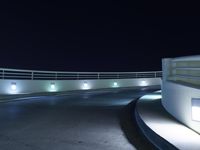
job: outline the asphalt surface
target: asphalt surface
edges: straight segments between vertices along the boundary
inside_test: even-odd
[[[127,121],[126,116],[121,116],[121,112],[130,102],[152,90],[146,89],[125,89],[123,90],[107,91],[107,90],[77,93],[69,94],[65,94],[54,96],[46,96],[24,99],[20,101],[16,101],[4,103],[0,103],[0,149],[3,150],[128,150],[141,149],[137,146],[144,145],[142,141],[138,141],[141,143],[136,146],[131,142],[124,130],[123,121],[121,121],[120,116],[125,120]],[[129,133],[128,129],[125,130]]]

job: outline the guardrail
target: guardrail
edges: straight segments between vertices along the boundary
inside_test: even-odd
[[[189,84],[194,85],[200,85],[200,56],[192,56],[188,57],[183,57],[171,59],[169,64],[169,68],[167,80],[176,82],[180,82]]]
[[[95,79],[93,80],[106,79],[123,79],[142,78],[161,78],[162,76],[162,71],[158,71],[142,72],[66,72],[58,71],[60,72],[54,71],[46,71],[28,70],[12,69],[0,68],[0,79],[11,79],[30,80],[90,80]]]

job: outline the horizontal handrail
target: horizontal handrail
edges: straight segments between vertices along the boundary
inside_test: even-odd
[[[0,68],[0,79],[22,79],[41,80],[45,79],[48,80],[48,79],[55,80],[61,80],[74,79],[78,80],[85,79],[121,79],[140,78],[158,78],[162,77],[162,71],[158,71],[140,72],[74,72],[54,71],[46,71],[30,70],[14,69]]]
[[[184,82],[188,84],[195,85],[200,85],[200,55],[196,56],[182,57],[170,59],[167,70],[168,74],[166,73],[167,74],[166,78],[168,81],[179,82]]]

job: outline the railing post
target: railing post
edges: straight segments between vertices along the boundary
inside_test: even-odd
[[[77,73],[77,80],[79,80],[79,73]]]
[[[3,69],[2,75],[2,79],[4,79],[4,71]]]
[[[157,76],[155,71],[154,74],[155,79]]]
[[[57,71],[55,74],[55,80],[57,80]]]
[[[35,73],[31,72],[31,80],[35,79],[34,78],[34,74]]]
[[[117,77],[119,80],[119,73],[117,73]]]
[[[136,72],[136,78],[138,78],[138,74]]]
[[[98,81],[100,79],[99,72],[98,74]]]

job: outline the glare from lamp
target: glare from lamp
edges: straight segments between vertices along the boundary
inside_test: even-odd
[[[84,82],[83,85],[82,89],[86,90],[89,89],[89,86],[87,82]]]
[[[143,96],[139,99],[148,100],[157,100],[162,98],[162,95],[160,94],[148,94]]]
[[[147,84],[148,86],[147,81],[143,80],[140,82],[140,86],[147,86]]]
[[[113,87],[118,87],[118,83],[116,82],[114,82],[113,85]]]
[[[55,83],[51,83],[51,89],[54,90],[55,88]]]
[[[14,82],[12,83],[11,84],[11,89],[14,91],[16,91],[17,87],[15,82]]]
[[[200,112],[200,99],[198,98],[192,98],[192,120],[195,121],[200,121],[200,114],[199,116]]]
[[[200,114],[199,116],[200,112],[200,107],[196,106],[192,106],[192,120],[196,121],[200,121]]]

